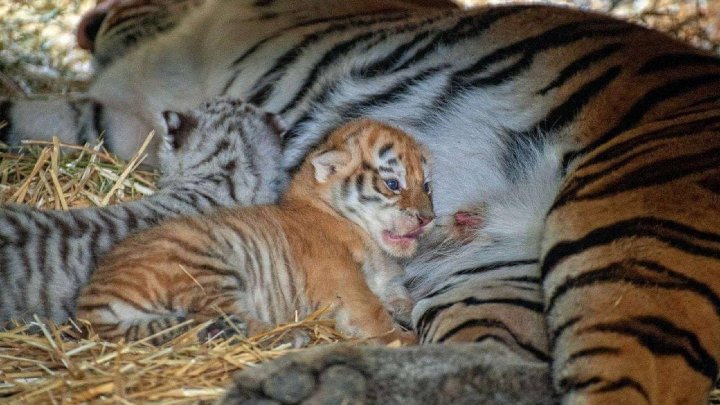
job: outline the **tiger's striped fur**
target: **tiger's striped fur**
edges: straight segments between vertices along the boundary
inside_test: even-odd
[[[102,261],[78,299],[78,318],[89,320],[101,337],[133,340],[154,335],[164,326],[176,325],[188,318],[203,321],[225,314],[245,322],[247,333],[253,335],[270,330],[276,325],[327,307],[340,330],[346,334],[388,342],[398,339],[414,342],[414,334],[402,333],[385,310],[383,304],[392,312],[408,316],[413,302],[403,284],[403,270],[391,257],[407,257],[415,252],[418,238],[431,227],[434,216],[426,186],[423,151],[409,136],[389,126],[363,120],[342,127],[310,154],[291,181],[287,192],[278,205],[228,208],[206,216],[195,216],[170,220],[121,242]],[[168,333],[154,339],[159,343],[175,335]]]
[[[22,205],[5,205],[0,208],[0,284],[6,287],[0,297],[0,325],[9,321],[32,319],[33,314],[62,323],[75,314],[75,304],[80,289],[88,280],[97,260],[116,243],[132,232],[148,227],[166,218],[183,214],[203,213],[220,206],[243,205],[274,202],[285,178],[277,162],[281,154],[279,139],[281,129],[276,118],[244,103],[226,99],[212,101],[187,113],[164,113],[169,125],[163,129],[159,160],[162,173],[159,191],[145,199],[106,207],[71,210],[67,212],[38,210]]]
[[[478,349],[496,347],[528,362],[552,362],[555,387],[567,403],[702,403],[715,379],[720,356],[719,281],[713,274],[720,269],[718,208],[718,141],[720,69],[719,58],[655,32],[596,14],[561,8],[519,5],[469,10],[419,10],[396,1],[211,1],[182,20],[176,28],[134,48],[100,74],[88,94],[103,107],[99,113],[75,120],[65,99],[34,104],[9,100],[1,110],[11,123],[1,135],[9,141],[36,134],[43,116],[52,116],[66,142],[94,122],[108,131],[111,145],[124,154],[133,149],[147,129],[157,125],[158,110],[195,103],[212,95],[227,94],[244,98],[282,115],[291,128],[284,137],[284,167],[291,169],[334,128],[355,117],[369,116],[404,129],[430,148],[434,158],[434,204],[447,229],[453,229],[455,214],[486,203],[481,229],[470,230],[479,237],[467,243],[443,243],[408,264],[417,303],[413,319],[424,343],[474,341]]]

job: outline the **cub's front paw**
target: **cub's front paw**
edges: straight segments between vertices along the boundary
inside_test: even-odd
[[[402,297],[389,301],[386,308],[396,322],[405,329],[412,330],[412,312],[414,305],[414,301],[408,297]]]
[[[212,340],[225,340],[233,337],[237,337],[241,339],[248,337],[248,325],[246,321],[237,317],[230,315],[232,316],[223,316],[218,318],[198,333],[198,340],[203,343]]]

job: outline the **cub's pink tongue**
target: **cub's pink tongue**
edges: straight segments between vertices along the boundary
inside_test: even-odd
[[[402,235],[398,235],[389,231],[383,231],[383,237],[387,243],[396,246],[396,247],[404,250],[412,248],[416,240],[416,236],[407,236],[411,234]]]
[[[413,239],[413,237],[412,236],[404,235],[399,235],[395,233],[388,231],[383,231],[383,235],[385,238],[390,240],[394,242],[399,242],[408,239]]]

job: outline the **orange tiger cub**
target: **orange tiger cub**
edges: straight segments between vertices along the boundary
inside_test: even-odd
[[[350,335],[385,343],[398,339],[413,343],[415,336],[398,328],[388,311],[402,321],[409,321],[412,301],[402,282],[404,271],[395,259],[414,255],[419,239],[432,227],[434,216],[427,180],[427,151],[406,134],[395,128],[369,120],[359,120],[341,127],[310,154],[294,176],[285,195],[278,205],[229,208],[207,215],[174,219],[136,234],[121,243],[104,258],[79,297],[77,317],[91,321],[96,332],[105,338],[141,339],[187,319],[205,321],[226,313],[243,324],[249,336],[271,329],[275,324],[290,321],[298,314],[303,317],[320,308],[329,308],[339,330]],[[170,332],[152,340],[157,344],[172,337]]]

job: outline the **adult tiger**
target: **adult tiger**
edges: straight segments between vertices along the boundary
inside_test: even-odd
[[[470,347],[449,345],[392,352],[386,349],[330,349],[303,355],[242,377],[226,400],[270,397],[286,403],[322,399],[405,402],[503,400],[502,394],[486,394],[478,373],[490,369],[484,351],[493,351],[498,361],[542,373],[544,362],[551,362],[553,385],[565,403],[702,403],[717,377],[720,354],[720,214],[720,60],[656,32],[592,13],[544,6],[505,6],[468,11],[422,9],[394,1],[216,1],[207,1],[168,30],[107,65],[85,97],[77,100],[3,101],[0,112],[10,123],[0,131],[3,140],[14,142],[23,137],[57,134],[65,141],[84,141],[106,131],[106,145],[127,156],[150,128],[160,125],[161,111],[188,108],[209,97],[225,94],[243,98],[281,115],[291,126],[285,137],[284,165],[290,170],[335,127],[357,116],[370,116],[402,128],[428,145],[434,155],[433,196],[437,214],[448,216],[483,206],[483,224],[470,243],[442,243],[408,265],[419,301],[412,318],[424,342],[476,342]],[[125,35],[108,24],[99,35]]]

